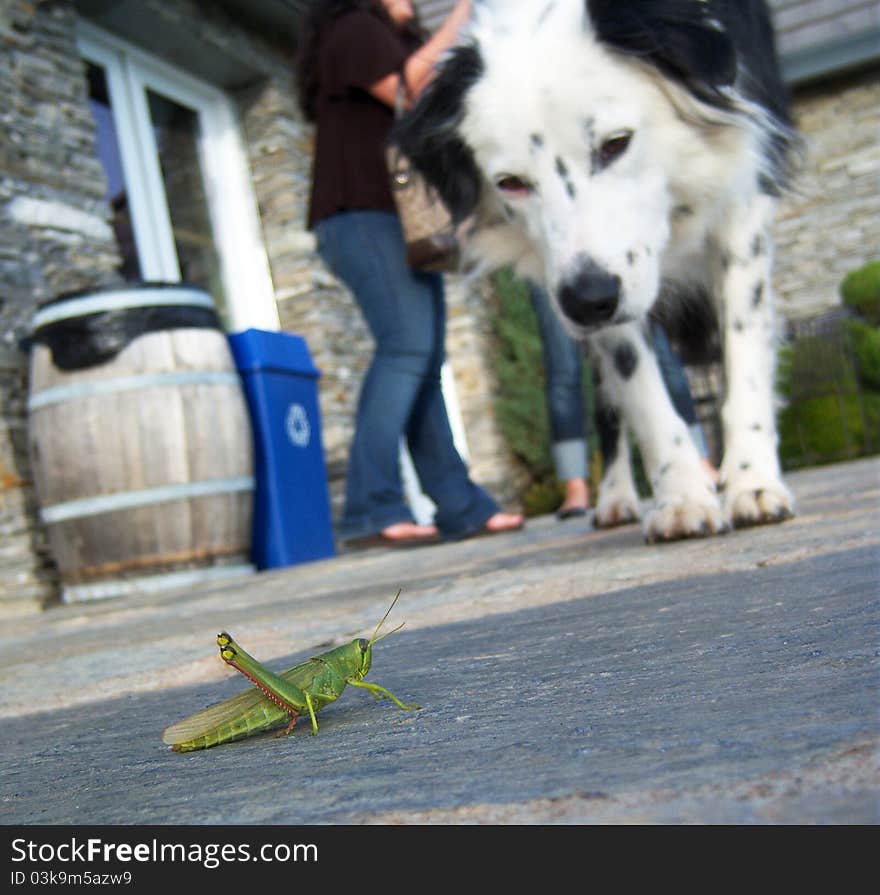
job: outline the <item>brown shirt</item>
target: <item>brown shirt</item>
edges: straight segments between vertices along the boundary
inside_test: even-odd
[[[368,88],[393,72],[400,71],[406,59],[417,47],[368,10],[354,10],[341,15],[326,25],[321,36],[318,57],[318,94],[316,100],[317,131],[308,222],[310,228],[319,221],[340,211],[357,209],[396,210],[389,186],[384,152],[395,111],[368,93]]]

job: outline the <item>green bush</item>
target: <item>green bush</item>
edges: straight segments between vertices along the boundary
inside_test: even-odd
[[[880,394],[866,392],[861,394],[853,393],[820,396],[799,401],[782,409],[779,419],[780,455],[784,469],[828,463],[855,457],[880,450]]]
[[[495,319],[495,330],[500,344],[495,359],[500,394],[496,409],[501,427],[511,450],[528,468],[533,481],[543,481],[553,474],[553,466],[550,451],[550,434],[545,402],[542,346],[533,309],[524,284],[506,270],[496,275],[494,284],[499,303],[499,313]]]
[[[563,489],[556,478],[552,476],[546,479],[533,482],[526,490],[522,497],[523,512],[529,517],[551,514],[559,507],[564,497]]]
[[[804,336],[785,346],[779,352],[777,370],[777,389],[783,397],[796,400],[832,390],[853,390],[856,386],[856,373],[852,358],[845,350],[841,342],[817,336]]]
[[[778,355],[778,390],[788,403],[779,416],[780,457],[784,468],[821,464],[880,452],[880,329],[857,319],[845,319],[840,322],[841,330],[822,336],[804,336],[784,346]]]
[[[853,347],[858,378],[866,388],[880,391],[880,327],[870,325],[860,320],[849,320],[847,326]]]
[[[840,294],[845,304],[863,317],[870,323],[876,326],[880,326],[880,260],[869,263],[847,275],[840,285]]]

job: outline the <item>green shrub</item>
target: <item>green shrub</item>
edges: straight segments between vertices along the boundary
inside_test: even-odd
[[[499,385],[499,398],[496,409],[501,427],[511,451],[528,468],[533,481],[544,481],[553,474],[549,425],[545,403],[542,347],[534,312],[524,284],[506,270],[496,275],[494,283],[499,302],[499,313],[494,321],[500,348],[494,357]]]
[[[880,260],[869,263],[847,275],[840,285],[840,294],[845,304],[854,310],[872,324],[880,327]]]
[[[563,489],[553,475],[546,479],[532,482],[522,497],[523,512],[529,517],[551,514],[559,507],[564,497]]]
[[[826,463],[880,452],[880,330],[860,320],[847,319],[840,322],[842,330],[823,336],[804,336],[784,346],[778,356],[778,390],[788,403],[778,416],[780,458],[784,469]]]
[[[847,326],[853,347],[858,378],[866,388],[880,391],[880,327],[870,325],[860,320],[849,320]]]
[[[779,417],[780,457],[785,469],[828,463],[863,455],[880,449],[880,394],[866,392],[861,394],[853,393],[835,395],[831,394],[799,401],[783,409]]]
[[[777,369],[777,389],[783,397],[795,400],[833,391],[852,390],[856,388],[856,373],[852,357],[845,349],[845,343],[838,340],[824,338],[820,336],[804,336],[785,346],[779,351]]]

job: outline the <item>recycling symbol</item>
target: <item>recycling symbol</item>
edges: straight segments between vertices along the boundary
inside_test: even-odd
[[[292,403],[288,409],[285,421],[286,434],[293,445],[302,448],[307,447],[310,441],[311,433],[311,427],[306,410],[301,404]]]

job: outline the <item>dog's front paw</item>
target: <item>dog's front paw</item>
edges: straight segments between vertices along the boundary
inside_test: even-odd
[[[781,522],[794,516],[794,504],[793,497],[785,486],[776,479],[763,484],[753,481],[739,482],[733,481],[724,488],[724,508],[726,520],[735,527],[740,528]]]
[[[675,501],[668,500],[660,502],[646,517],[644,525],[645,538],[648,543],[666,542],[688,538],[703,537],[724,533],[728,530],[719,502],[712,496],[696,498],[691,497]]]

